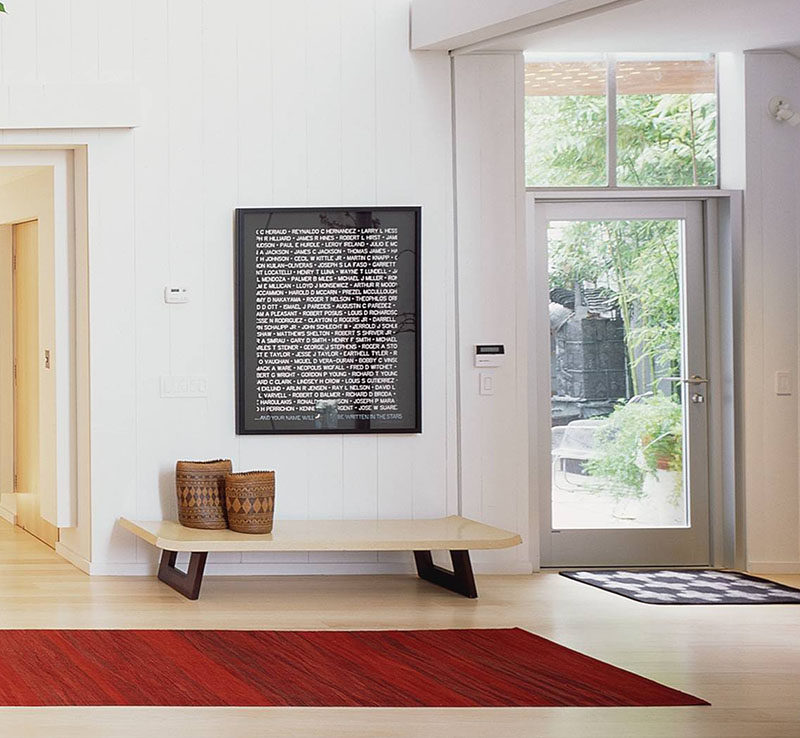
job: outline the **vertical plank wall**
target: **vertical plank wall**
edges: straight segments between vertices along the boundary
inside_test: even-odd
[[[800,87],[800,60],[786,52],[747,52],[745,56],[746,192],[744,202],[743,304],[742,309],[742,371],[736,386],[742,392],[741,443],[746,517],[746,552],[748,572],[797,572],[800,561],[800,507],[797,454],[799,418],[797,394],[798,362],[798,301],[800,266],[800,221],[798,217],[800,154],[797,129],[775,121],[768,113],[768,101],[775,94],[796,95]],[[794,383],[793,394],[778,396],[774,390],[774,372],[790,371]]]
[[[175,516],[173,472],[175,459],[230,457],[238,469],[276,469],[278,518],[432,517],[457,511],[450,62],[443,52],[409,52],[407,0],[237,0],[227,3],[190,0],[28,0],[12,4],[0,25],[0,84],[134,82],[142,87],[145,108],[142,126],[132,130],[0,132],[0,143],[85,142],[89,147],[92,448],[91,547],[85,536],[75,536],[73,547],[99,573],[142,573],[152,565],[153,552],[114,525],[120,515],[149,519]],[[416,436],[237,437],[234,432],[233,209],[243,205],[423,205],[423,434]],[[406,565],[391,555],[244,556],[216,556],[209,571],[370,571]],[[209,395],[202,399],[161,399],[160,377],[170,375],[206,375]],[[192,297],[186,305],[165,306],[161,291],[170,284],[188,287]],[[78,523],[86,531],[86,514]]]
[[[461,486],[462,511],[465,516],[519,531],[528,538],[527,357],[526,349],[527,289],[522,136],[523,62],[521,53],[456,54],[454,58],[455,160],[457,202],[458,326]],[[502,367],[484,371],[494,375],[495,395],[483,396],[478,393],[479,370],[474,367],[474,346],[480,343],[503,343],[506,351]],[[500,552],[476,553],[476,561],[507,571],[531,571],[528,545]]]

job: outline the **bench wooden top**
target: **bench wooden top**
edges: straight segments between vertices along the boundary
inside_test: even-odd
[[[458,516],[450,516],[445,518],[412,520],[285,520],[275,521],[272,534],[244,534],[226,530],[204,530],[188,528],[172,521],[136,521],[120,518],[120,525],[152,545],[165,550],[182,552],[243,551],[369,551],[448,550],[500,549],[518,545],[522,540],[518,534]]]

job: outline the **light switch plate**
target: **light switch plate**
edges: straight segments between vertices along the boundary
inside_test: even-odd
[[[486,372],[479,372],[479,395],[490,396],[495,395],[495,378],[493,374]]]
[[[207,378],[204,376],[195,376],[163,375],[160,381],[160,394],[162,398],[203,398],[207,397]]]
[[[779,371],[775,373],[775,393],[779,396],[788,396],[792,394],[792,374],[788,371]]]

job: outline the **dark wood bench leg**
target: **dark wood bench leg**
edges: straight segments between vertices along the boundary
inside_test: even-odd
[[[173,551],[163,550],[159,566],[158,579],[165,583],[189,599],[194,600],[198,599],[205,565],[207,557],[207,552],[195,552],[191,553],[188,569],[185,574],[176,567],[177,553]]]
[[[477,598],[477,591],[468,550],[451,550],[450,555],[453,567],[452,572],[435,565],[430,551],[414,551],[414,556],[419,577],[447,589],[469,598]]]

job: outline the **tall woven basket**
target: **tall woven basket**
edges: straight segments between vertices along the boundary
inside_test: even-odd
[[[225,480],[228,523],[230,529],[238,532],[257,534],[270,533],[273,527],[275,484],[275,471],[252,471],[254,472],[228,473]]]
[[[179,523],[187,527],[202,529],[223,529],[227,527],[225,504],[225,477],[232,469],[231,460],[214,460],[212,461],[178,461],[176,465],[176,485]]]

